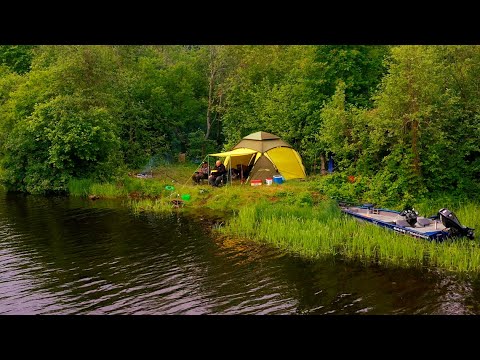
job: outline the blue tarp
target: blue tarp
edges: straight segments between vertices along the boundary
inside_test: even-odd
[[[328,168],[328,173],[332,173],[334,168],[334,163],[332,155],[329,155]]]

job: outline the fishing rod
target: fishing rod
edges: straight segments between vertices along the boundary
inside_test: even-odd
[[[184,186],[186,185],[201,166],[203,162],[207,159],[208,169],[208,175],[210,172],[210,165],[208,160],[209,156],[210,155],[206,155],[203,159],[200,164],[190,176],[185,182],[183,185]]]
[[[178,183],[179,181],[175,179],[166,173],[160,170],[155,170],[157,171],[162,175],[164,175],[169,178],[173,180],[173,181]]]

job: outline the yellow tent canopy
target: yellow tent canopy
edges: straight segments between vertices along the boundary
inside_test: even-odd
[[[263,154],[274,164],[278,171],[286,180],[305,177],[305,172],[300,155],[292,148],[281,147],[277,147],[270,150]]]
[[[275,175],[282,175],[286,180],[306,177],[305,169],[300,156],[289,144],[282,140],[278,136],[265,132],[257,132],[244,137],[231,151],[209,154],[209,156],[221,157],[225,158],[224,165],[228,168],[233,169],[240,165],[244,168],[248,167],[246,171],[248,175],[247,182],[254,179],[259,179],[263,181]]]
[[[234,156],[239,156],[250,155],[258,152],[255,150],[243,148],[239,148],[234,150],[220,153],[208,154],[211,156],[223,157]]]

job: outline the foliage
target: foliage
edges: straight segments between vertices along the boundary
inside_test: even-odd
[[[0,45],[0,66],[4,65],[13,71],[19,74],[23,74],[30,71],[33,56],[34,46],[28,45]]]
[[[324,108],[322,114],[323,123],[315,137],[325,145],[325,150],[334,153],[338,171],[352,175],[365,176],[371,179],[370,189],[364,196],[379,199],[383,202],[408,202],[431,193],[453,192],[478,197],[479,160],[479,141],[478,95],[477,78],[472,74],[479,65],[480,47],[399,46],[392,48],[386,76],[382,80],[380,90],[374,97],[374,108],[369,110],[346,104],[345,85],[340,82],[334,95]]]
[[[262,130],[276,134],[289,143],[300,153],[307,171],[317,168],[330,155],[334,156],[336,176],[318,182],[323,192],[352,199],[366,199],[383,203],[405,203],[448,192],[458,197],[476,197],[480,192],[480,79],[480,46],[385,46],[335,45],[309,46],[300,45],[184,46],[115,46],[0,46],[0,178],[9,189],[31,192],[65,191],[73,178],[103,182],[129,169],[146,169],[175,162],[179,153],[185,153],[188,161],[197,163],[209,153],[230,148],[249,133]],[[357,181],[352,185],[347,176],[355,176]]]
[[[316,47],[315,56],[315,62],[317,65],[314,72],[315,76],[311,79],[314,85],[316,92],[324,95],[326,100],[333,95],[337,87],[340,82],[344,84],[345,88],[346,101],[358,107],[367,107],[369,108],[373,106],[372,97],[375,93],[379,83],[386,72],[385,60],[389,57],[390,48],[385,46],[363,45],[325,45]]]
[[[33,193],[66,190],[66,185],[71,177],[80,178],[93,175],[100,179],[109,179],[113,170],[115,153],[118,143],[113,122],[108,113],[102,108],[88,106],[80,99],[69,96],[61,96],[35,107],[31,115],[24,120],[17,123],[5,145],[8,151],[3,160],[3,166],[7,175],[5,180],[9,188],[17,189]]]

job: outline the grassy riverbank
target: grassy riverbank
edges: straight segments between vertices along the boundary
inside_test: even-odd
[[[343,257],[381,264],[400,266],[430,266],[458,272],[480,271],[480,246],[479,241],[461,240],[436,243],[397,234],[373,225],[362,223],[342,215],[334,201],[325,201],[317,206],[300,208],[296,206],[262,202],[242,209],[221,231],[224,235],[251,239],[276,246],[312,258],[324,255],[342,255]],[[472,209],[478,213],[480,206],[472,204],[467,204],[456,210],[461,219],[470,219],[469,225],[480,225],[480,216],[472,215]]]
[[[245,206],[253,204],[260,200],[264,200],[272,203],[279,202],[285,204],[295,204],[299,206],[307,205],[312,206],[328,198],[316,190],[314,181],[291,181],[278,185],[253,187],[249,185],[242,185],[238,182],[218,188],[211,187],[206,182],[200,185],[194,185],[190,179],[195,169],[195,165],[178,165],[168,169],[157,169],[153,174],[153,178],[137,178],[133,176],[126,176],[112,183],[99,184],[88,180],[74,180],[69,183],[69,192],[71,196],[102,198],[124,198],[129,200],[135,212],[150,211],[158,212],[173,211],[197,212],[208,211],[218,212],[227,216],[233,215]],[[189,200],[182,200],[184,195],[190,195]]]
[[[340,255],[344,257],[391,266],[414,267],[428,266],[459,272],[480,272],[480,241],[460,240],[435,243],[404,236],[367,224],[363,224],[342,215],[332,197],[342,197],[352,201],[360,194],[354,183],[340,187],[332,185],[332,177],[311,177],[303,181],[292,180],[280,185],[252,187],[235,184],[214,189],[208,185],[192,185],[190,178],[196,166],[184,165],[167,169],[158,169],[152,178],[143,179],[127,176],[115,183],[97,184],[86,180],[74,181],[69,184],[70,194],[74,196],[88,196],[109,198],[122,197],[127,199],[135,213],[181,211],[188,214],[209,217],[216,216],[225,219],[225,225],[217,229],[224,236],[249,239],[268,244],[311,258],[328,255]],[[480,204],[447,195],[428,199],[411,199],[411,203],[421,215],[431,216],[443,207],[447,207],[456,213],[463,224],[480,230]],[[404,204],[378,203],[377,205],[400,209]],[[182,195],[190,195],[190,200],[182,200]],[[365,196],[363,201],[373,201]]]

